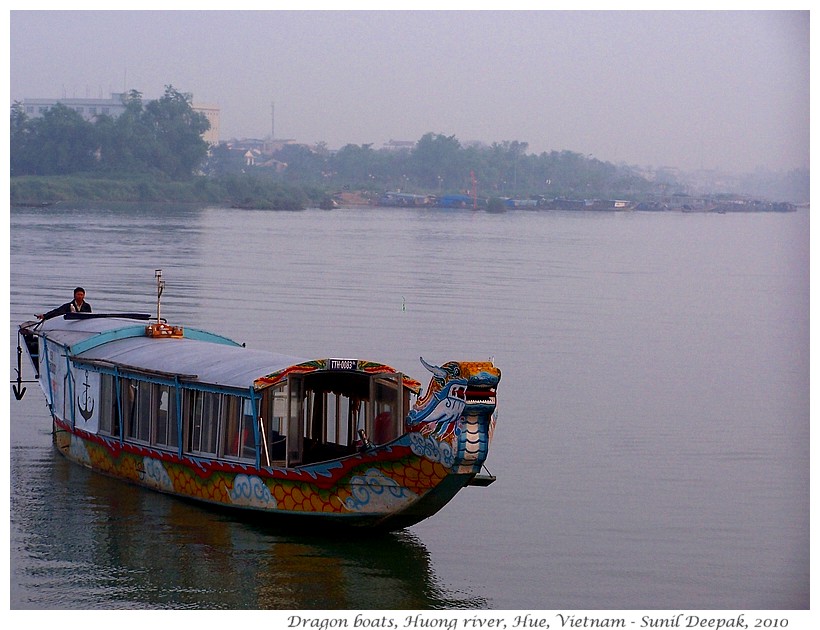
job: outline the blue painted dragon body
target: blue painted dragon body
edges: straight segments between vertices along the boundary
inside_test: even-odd
[[[492,362],[448,362],[440,366],[431,365],[421,357],[421,362],[433,375],[424,397],[419,398],[405,420],[406,429],[437,442],[452,453],[452,471],[465,473],[478,472],[486,458],[495,423],[496,389],[502,373]]]

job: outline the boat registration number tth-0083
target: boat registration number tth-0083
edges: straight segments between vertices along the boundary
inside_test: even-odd
[[[328,360],[328,369],[332,370],[353,371],[357,370],[357,360],[353,359],[336,359],[332,358]]]

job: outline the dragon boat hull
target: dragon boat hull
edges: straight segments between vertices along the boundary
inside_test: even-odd
[[[352,359],[305,360],[247,349],[226,338],[199,330],[133,322],[130,318],[106,315],[94,317],[69,316],[20,325],[21,346],[28,350],[52,417],[54,445],[65,457],[95,471],[140,486],[275,525],[314,529],[345,527],[390,530],[408,527],[436,513],[467,485],[486,485],[494,479],[481,475],[495,423],[495,389],[501,373],[491,362],[451,362],[438,366],[421,361],[434,374],[424,396],[418,382],[381,363]]]
[[[285,526],[296,525],[313,529],[333,527],[369,528],[390,531],[408,527],[438,512],[464,487],[472,484],[476,473],[452,473],[443,465],[400,445],[380,447],[332,463],[288,469],[257,470],[239,465],[210,462],[164,454],[157,451],[84,434],[55,418],[53,424],[54,445],[66,458],[100,473],[147,488],[246,516],[256,521]]]

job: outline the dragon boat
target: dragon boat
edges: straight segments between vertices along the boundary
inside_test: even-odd
[[[420,382],[383,363],[351,358],[305,359],[248,348],[221,335],[197,329],[170,325],[160,317],[158,296],[156,320],[147,314],[75,314],[19,324],[16,398],[23,396],[20,357],[25,347],[51,414],[54,446],[66,457],[95,471],[171,495],[200,502],[278,525],[315,529],[327,526],[392,530],[408,527],[436,513],[466,485],[487,486],[496,479],[484,467],[496,419],[496,388],[502,375],[492,361],[431,363],[420,361],[433,374],[423,395]]]

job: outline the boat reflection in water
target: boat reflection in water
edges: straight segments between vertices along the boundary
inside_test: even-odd
[[[32,598],[47,597],[48,601],[36,600],[33,608],[96,609],[260,609],[283,610],[316,609],[402,609],[487,608],[486,599],[461,592],[450,593],[433,572],[428,549],[412,532],[327,536],[303,536],[276,532],[269,527],[238,520],[229,515],[133,486],[124,493],[122,483],[73,465],[54,453],[52,462],[42,462],[36,470],[53,477],[46,482],[55,490],[33,510],[19,515],[28,539],[42,559],[42,568],[30,580],[48,584],[48,589],[31,588]]]

